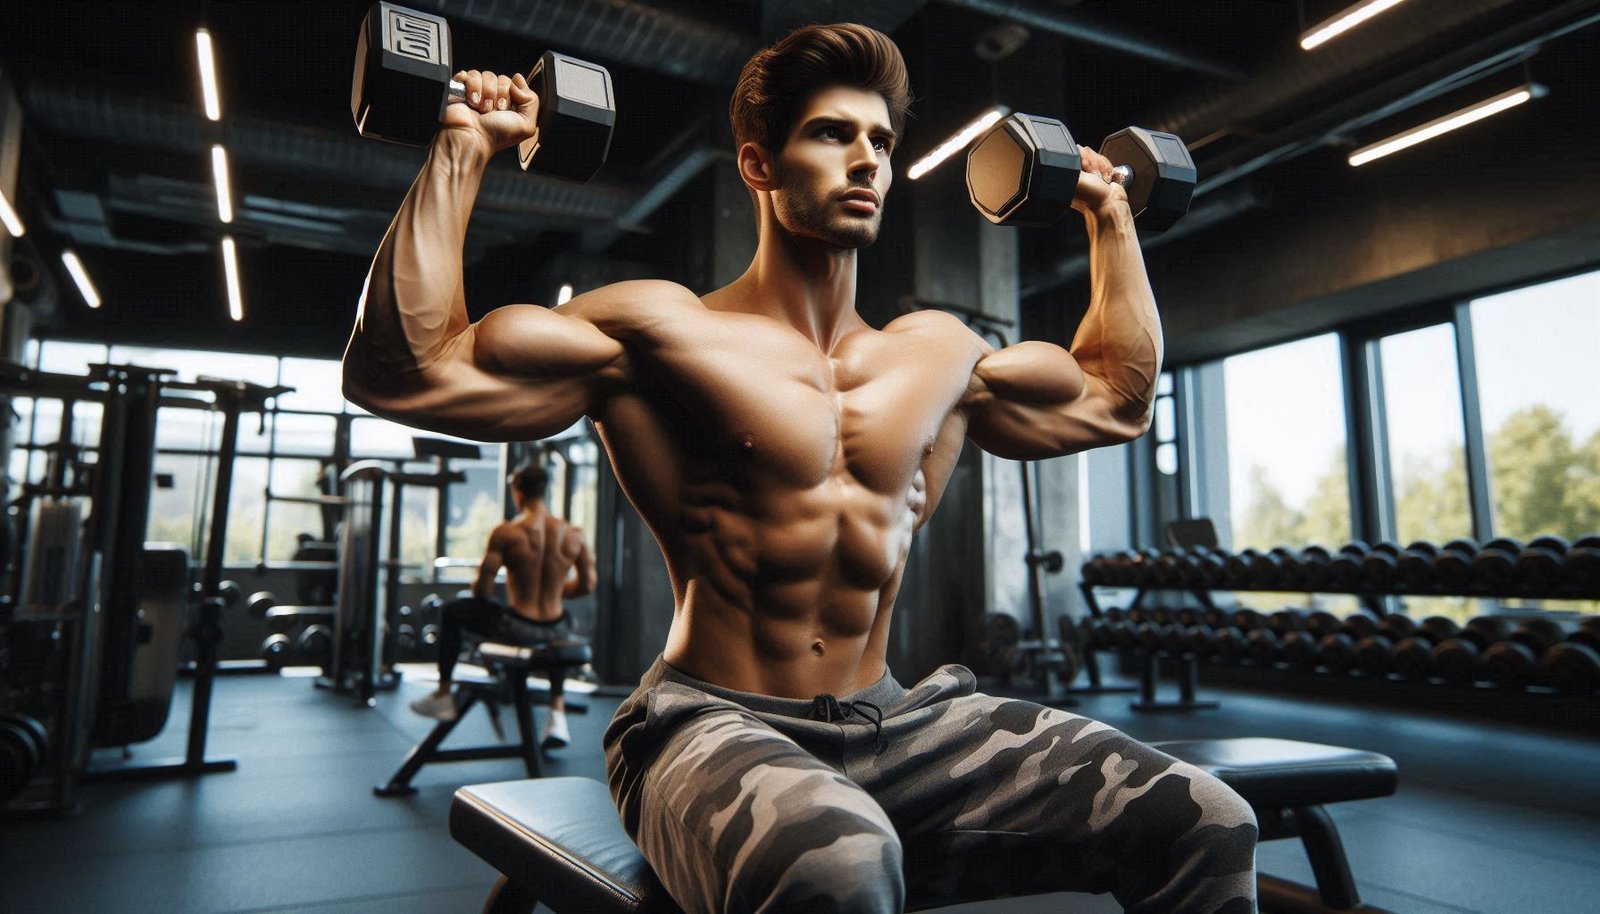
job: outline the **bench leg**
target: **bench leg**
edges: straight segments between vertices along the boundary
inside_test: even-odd
[[[528,777],[533,778],[542,777],[542,761],[536,741],[536,732],[533,719],[531,698],[527,688],[525,679],[521,675],[514,677],[513,695],[524,759]]]
[[[492,889],[483,909],[483,914],[532,914],[538,900],[518,884],[511,881],[502,875]]]
[[[425,739],[411,750],[401,766],[386,784],[373,789],[376,796],[392,797],[414,794],[417,790],[409,784],[411,780],[419,770],[433,758],[442,742],[471,708],[477,699],[476,691],[466,690],[454,720],[439,722]]]
[[[1321,805],[1298,808],[1292,812],[1299,825],[1299,833],[1313,871],[1318,891],[1325,905],[1335,909],[1350,909],[1360,906],[1359,893],[1351,872],[1345,852],[1335,824]]]

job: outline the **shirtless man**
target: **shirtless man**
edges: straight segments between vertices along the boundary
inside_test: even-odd
[[[458,708],[451,691],[453,670],[459,654],[462,628],[493,641],[525,646],[575,639],[572,621],[563,606],[563,599],[591,594],[596,586],[596,567],[582,530],[549,513],[544,502],[549,476],[542,467],[530,463],[514,472],[508,482],[518,515],[493,529],[469,598],[453,600],[442,608],[439,622],[438,653],[439,685],[433,693],[410,704],[417,713],[441,720],[454,720]],[[570,740],[564,698],[565,669],[557,667],[550,675],[550,711],[542,746],[547,749],[565,747]],[[503,606],[493,599],[497,575],[502,567],[506,570],[509,605]]]
[[[907,901],[1063,890],[1113,892],[1129,912],[1253,912],[1256,824],[1249,806],[1222,783],[1093,719],[975,692],[971,671],[948,665],[907,689],[886,668],[888,629],[912,537],[936,508],[966,439],[1002,457],[1036,460],[1129,440],[1147,430],[1162,351],[1158,319],[1124,191],[1106,180],[1111,163],[1087,148],[1075,207],[1087,219],[1093,296],[1070,350],[1040,341],[995,350],[947,313],[915,312],[874,330],[855,311],[857,252],[876,238],[909,96],[902,55],[885,35],[857,25],[803,28],[754,56],[741,74],[731,108],[739,171],[756,204],[759,248],[746,274],[703,297],[668,281],[632,281],[596,289],[554,309],[515,304],[468,321],[460,260],[469,215],[489,156],[532,134],[538,101],[521,78],[462,72],[470,101],[449,107],[425,165],[376,256],[345,361],[345,396],[376,413],[423,428],[488,440],[541,439],[590,416],[624,489],[658,538],[671,579],[675,614],[663,655],[619,709],[605,735],[608,778],[624,824],[675,900],[688,911],[899,911]]]

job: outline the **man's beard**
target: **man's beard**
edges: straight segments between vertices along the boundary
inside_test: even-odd
[[[774,198],[775,214],[779,223],[792,234],[817,240],[832,246],[845,249],[855,249],[869,246],[875,242],[879,229],[882,210],[881,205],[873,216],[857,216],[844,211],[836,197],[840,191],[814,196],[799,192],[794,192]]]

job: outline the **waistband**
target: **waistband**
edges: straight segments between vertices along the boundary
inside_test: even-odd
[[[662,682],[672,682],[696,689],[712,696],[736,703],[752,711],[802,719],[813,719],[814,698],[792,699],[730,689],[698,679],[668,664],[660,655],[640,679],[640,691]],[[862,702],[883,709],[889,708],[908,692],[887,670],[875,683],[845,695],[833,696],[840,704]]]

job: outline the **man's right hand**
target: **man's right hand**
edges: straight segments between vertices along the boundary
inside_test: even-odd
[[[453,131],[465,132],[485,143],[492,154],[536,135],[539,100],[522,75],[505,76],[486,71],[467,70],[456,73],[454,78],[465,86],[465,101],[453,101],[446,105],[442,119],[442,132]]]

